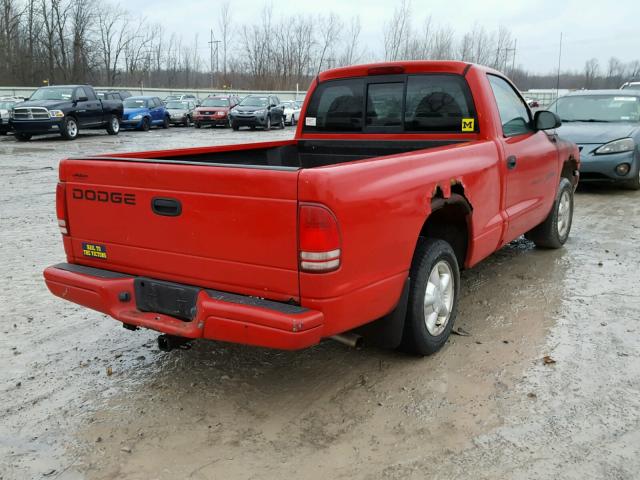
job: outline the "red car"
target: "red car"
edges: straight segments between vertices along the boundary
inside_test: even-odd
[[[542,110],[533,115],[513,84],[498,71],[462,62],[418,61],[361,65],[322,72],[310,86],[294,139],[261,143],[86,157],[62,160],[57,191],[57,215],[67,260],[43,271],[47,286],[54,295],[112,316],[130,329],[149,328],[164,333],[158,340],[163,350],[193,339],[210,339],[282,349],[302,349],[329,337],[353,344],[362,336],[369,341],[423,355],[438,351],[447,340],[458,312],[461,269],[471,267],[523,233],[541,248],[560,248],[566,241],[571,228],[574,190],[578,182],[579,154],[577,147],[558,138],[553,131],[561,123],[555,114]]]
[[[221,126],[230,127],[229,115],[229,110],[239,103],[238,97],[234,96],[210,96],[204,100],[194,111],[193,118],[196,129],[206,125],[217,126]]]

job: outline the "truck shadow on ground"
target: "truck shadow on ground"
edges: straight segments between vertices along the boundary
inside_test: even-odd
[[[141,361],[139,340],[123,351],[112,377],[109,397],[95,392],[94,411],[78,433],[80,451],[90,464],[101,467],[101,474],[133,474],[161,450],[170,449],[172,453],[156,461],[173,467],[194,462],[199,465],[213,454],[235,458],[225,472],[230,475],[270,458],[284,457],[294,447],[299,455],[310,455],[320,449],[328,452],[344,443],[354,450],[370,450],[387,435],[441,437],[433,451],[461,448],[475,435],[500,422],[492,404],[511,390],[521,377],[523,369],[542,355],[538,350],[559,308],[567,261],[564,250],[536,250],[530,242],[520,238],[462,276],[462,298],[456,325],[471,335],[452,337],[442,351],[432,357],[416,358],[397,352],[365,347],[358,351],[330,341],[300,352],[282,352],[214,342],[196,342],[191,349],[162,353],[156,350],[153,337],[146,335],[146,357]],[[118,456],[121,449],[134,450],[116,470],[109,470],[109,455]],[[246,453],[243,461],[235,454],[240,447]],[[97,447],[96,438],[105,439]]]

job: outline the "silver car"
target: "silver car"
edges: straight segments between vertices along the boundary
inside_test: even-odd
[[[10,111],[15,105],[24,101],[22,98],[16,97],[0,97],[0,135],[6,135],[10,128],[9,123],[10,115]]]
[[[188,127],[192,125],[193,113],[196,106],[195,102],[191,101],[171,101],[166,104],[166,109],[170,116],[170,123],[173,125],[182,125]]]

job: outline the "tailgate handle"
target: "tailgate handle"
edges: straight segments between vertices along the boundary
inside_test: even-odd
[[[182,207],[180,201],[176,199],[168,198],[154,197],[152,200],[151,205],[153,212],[158,215],[167,216],[179,216],[182,211]]]

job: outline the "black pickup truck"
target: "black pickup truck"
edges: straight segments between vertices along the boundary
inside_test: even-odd
[[[110,135],[118,135],[120,128],[120,123],[123,113],[123,105],[121,100],[102,100],[98,98],[93,88],[87,85],[45,86],[36,90],[28,100],[13,108],[10,115],[10,123],[15,132],[14,136],[19,141],[28,141],[34,135],[57,133],[66,139],[71,140],[75,139],[81,129],[106,129]]]

